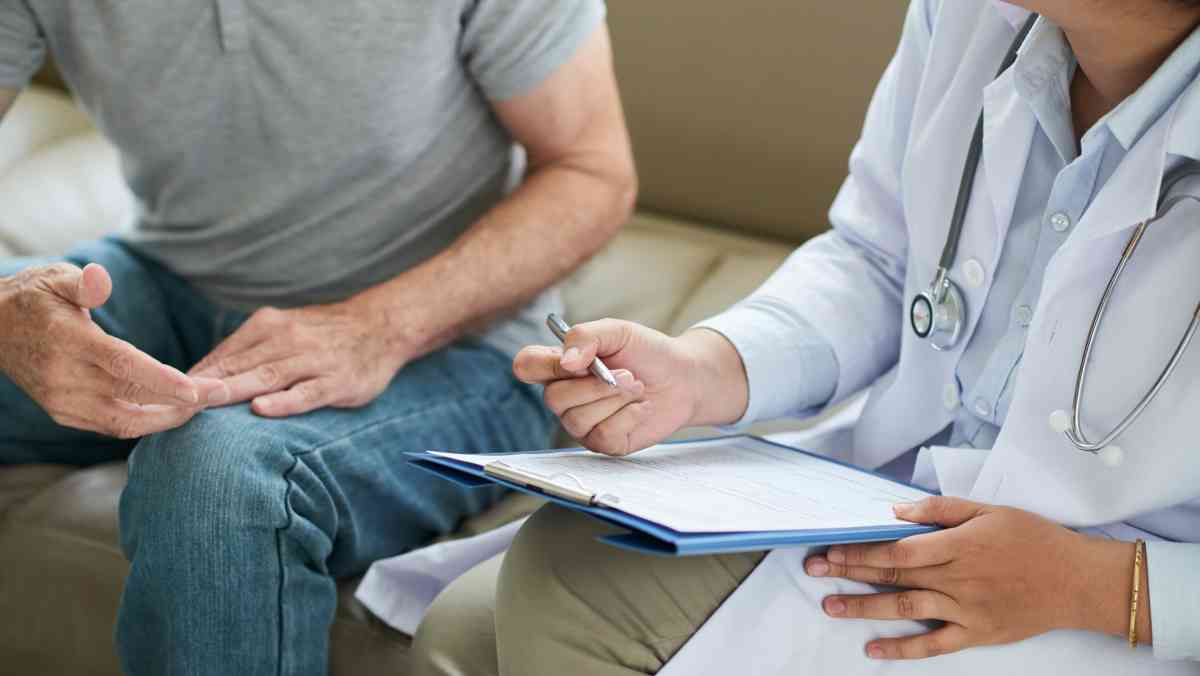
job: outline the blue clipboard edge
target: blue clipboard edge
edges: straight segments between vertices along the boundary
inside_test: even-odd
[[[917,524],[884,528],[859,528],[788,531],[697,533],[681,533],[647,520],[606,507],[588,506],[546,494],[539,489],[488,475],[482,467],[434,455],[429,452],[409,452],[410,463],[467,488],[479,488],[491,485],[500,485],[594,517],[630,532],[599,537],[602,542],[625,549],[664,556],[685,556],[758,551],[792,547],[892,541],[920,534],[938,531],[940,527]],[[667,442],[666,445],[687,444],[744,438],[813,457],[934,495],[927,490],[848,463],[753,435],[731,435]],[[587,452],[584,448],[546,450],[555,453],[567,451]]]

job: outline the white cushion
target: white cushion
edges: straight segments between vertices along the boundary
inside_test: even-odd
[[[0,125],[0,177],[21,159],[55,141],[90,129],[89,119],[66,95],[44,87],[32,87],[21,94]]]
[[[125,226],[132,220],[135,202],[121,175],[118,155],[109,142],[96,132],[86,132],[54,142],[32,153],[0,177],[0,240],[18,255],[50,255],[63,253],[79,240],[94,239]]]

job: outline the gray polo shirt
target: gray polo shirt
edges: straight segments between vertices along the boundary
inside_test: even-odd
[[[5,0],[0,5],[0,88],[22,88],[50,51],[78,99],[121,152],[124,173],[142,208],[126,239],[138,249],[159,260],[221,305],[248,311],[267,304],[285,307],[337,301],[394,277],[447,247],[502,197],[523,172],[509,136],[495,118],[489,103],[526,93],[566,62],[604,19],[604,0],[129,0],[98,2],[55,0]],[[508,352],[538,337],[544,313],[558,305],[553,293],[486,333],[488,341]]]

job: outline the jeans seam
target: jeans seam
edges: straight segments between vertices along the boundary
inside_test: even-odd
[[[284,474],[285,487],[284,500],[284,508],[287,519],[284,525],[276,531],[277,563],[279,570],[279,585],[277,595],[278,630],[277,635],[277,676],[282,676],[284,672],[284,638],[285,632],[284,597],[286,586],[286,568],[284,561],[283,540],[285,532],[289,530],[294,523],[294,512],[291,505],[290,499],[293,487],[292,475],[301,462],[300,456],[296,455],[291,466]]]

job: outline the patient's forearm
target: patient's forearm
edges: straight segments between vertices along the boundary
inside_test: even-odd
[[[369,290],[357,298],[384,315],[406,362],[413,360],[452,341],[466,331],[525,303],[564,277],[603,246],[628,217],[635,188],[632,174],[618,170],[612,173],[592,172],[568,164],[549,165],[535,172],[518,191],[486,215],[447,250],[389,282]]]

